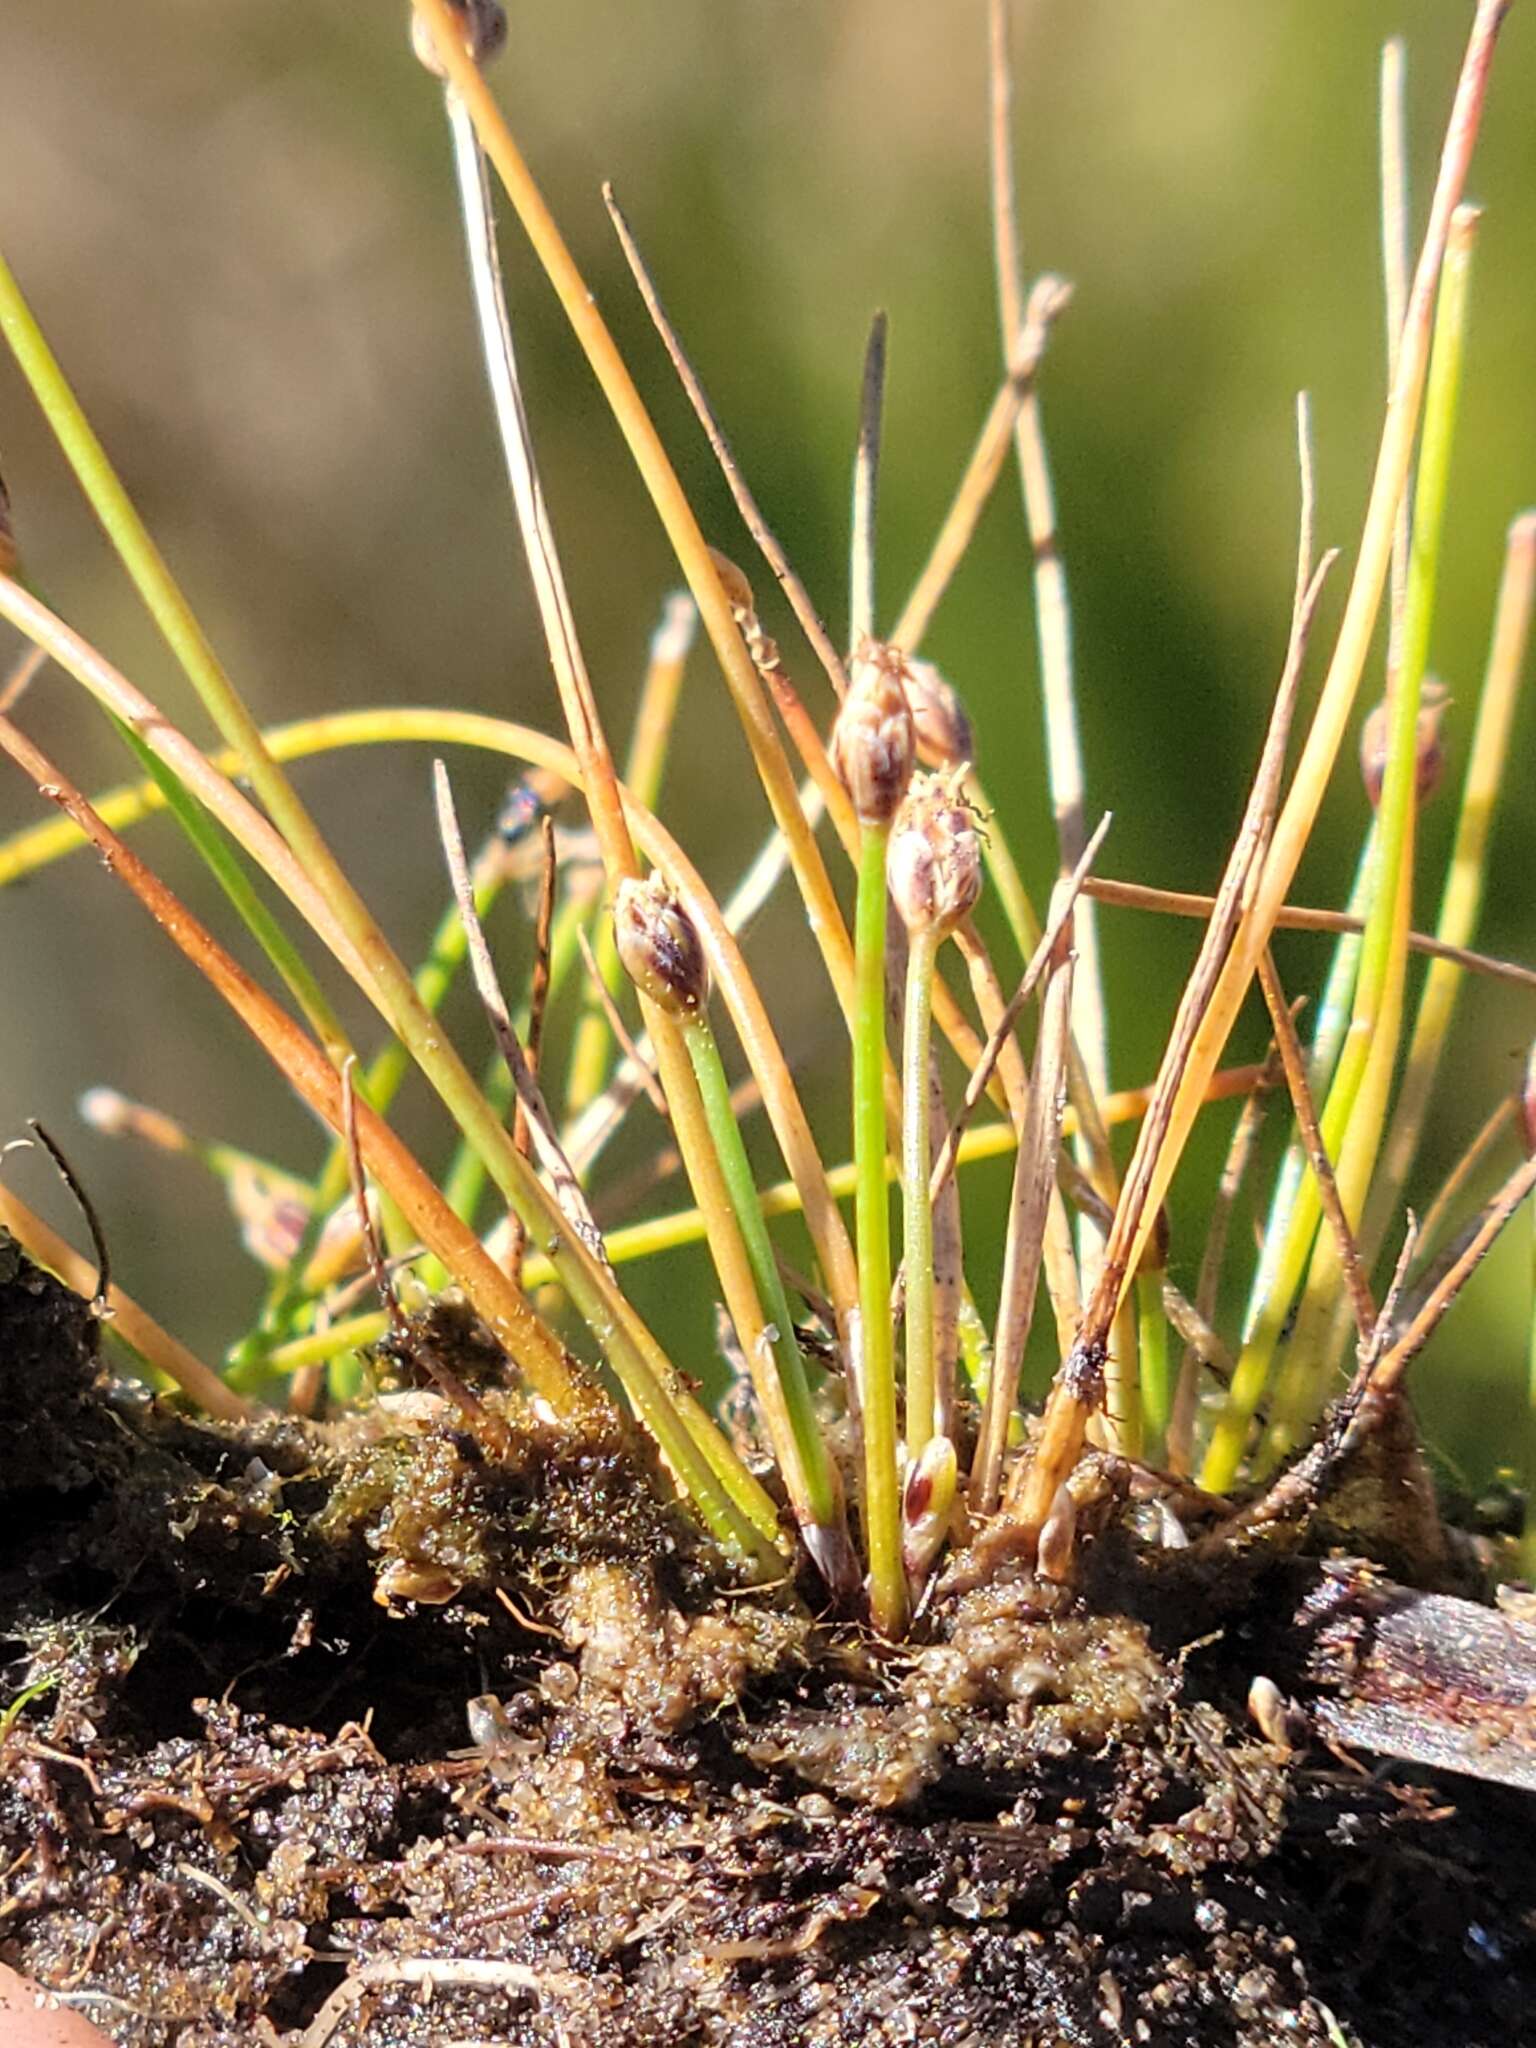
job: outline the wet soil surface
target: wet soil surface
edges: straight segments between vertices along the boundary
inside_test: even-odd
[[[1372,1701],[1414,1726],[1433,1673],[1376,1656],[1380,1615],[1418,1642],[1441,1610],[1295,1545],[1155,1547],[1111,1473],[1083,1527],[1075,1586],[1043,1585],[1008,1555],[1006,1530],[962,1559],[899,1656],[810,1616],[792,1594],[734,1588],[609,1425],[563,1432],[501,1395],[511,1449],[491,1457],[437,1397],[409,1391],[341,1424],[197,1424],[100,1370],[88,1310],[0,1238],[0,1956],[57,1990],[124,2048],[499,2048],[504,2045],[1040,2044],[1516,2044],[1536,2037],[1536,1809],[1527,1790],[1466,1774],[1482,1709],[1464,1694],[1448,1772],[1329,1745],[1318,1732],[1354,1712],[1351,1740],[1372,1741]],[[1245,1705],[1258,1672],[1308,1711],[1260,1732]],[[461,1376],[487,1385],[498,1363],[441,1315]],[[1521,1671],[1530,1632],[1512,1622],[1513,1663],[1482,1647],[1490,1687]],[[1501,1723],[1499,1755],[1523,1742],[1529,1695]]]

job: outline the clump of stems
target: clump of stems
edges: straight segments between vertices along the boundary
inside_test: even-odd
[[[606,1411],[605,1370],[657,1447],[666,1476],[745,1578],[798,1583],[845,1613],[861,1610],[886,1638],[908,1628],[946,1544],[996,1514],[1045,1579],[1069,1580],[1083,1535],[1074,1470],[1087,1447],[1156,1459],[1223,1495],[1294,1453],[1314,1426],[1351,1325],[1360,1351],[1341,1417],[1254,1511],[1276,1515],[1385,1412],[1408,1366],[1536,1177],[1527,1159],[1446,1252],[1438,1203],[1417,1274],[1406,1255],[1379,1311],[1372,1267],[1396,1220],[1463,973],[1475,967],[1530,986],[1531,970],[1469,954],[1536,586],[1536,513],[1515,521],[1439,927],[1432,942],[1412,930],[1417,815],[1442,767],[1446,705],[1426,675],[1476,215],[1460,204],[1504,0],[1480,0],[1417,267],[1409,286],[1397,60],[1383,71],[1391,396],[1352,586],[1311,727],[1288,785],[1285,752],[1328,555],[1314,564],[1310,439],[1301,407],[1302,529],[1289,641],[1266,740],[1227,869],[1212,899],[1094,881],[1067,600],[1036,384],[1066,286],[1022,276],[1011,149],[1007,6],[992,6],[993,212],[1005,376],[925,569],[888,638],[878,628],[876,505],[885,321],[870,330],[855,468],[849,661],[845,664],[741,473],[611,194],[608,203],[636,277],[747,523],[838,702],[830,737],[760,618],[750,580],[706,539],[630,375],[481,73],[507,32],[495,0],[415,0],[413,45],[442,85],[491,404],[570,745],[484,713],[384,709],[263,732],[144,527],[2,260],[0,324],[122,563],[229,750],[214,760],[23,585],[9,509],[0,501],[0,611],[102,705],[146,780],[92,803],[15,723],[26,665],[0,700],[0,746],[68,818],[0,844],[0,886],[88,840],[179,946],[333,1134],[309,1175],[189,1137],[172,1119],[97,1090],[97,1123],[190,1154],[224,1183],[270,1286],[229,1376],[216,1375],[114,1289],[112,1329],[190,1398],[231,1417],[330,1364],[333,1399],[360,1383],[338,1368],[393,1324],[395,1358],[412,1356],[403,1304],[425,1284],[458,1286],[536,1398],[575,1424]],[[576,630],[519,375],[487,166],[494,167],[627,439],[690,591],[667,600],[622,780]],[[1013,447],[1030,535],[1058,869],[1043,930],[1005,836],[981,803],[974,730],[958,691],[916,651]],[[436,792],[455,899],[413,974],[348,878],[283,765],[324,748],[411,740],[499,751],[531,774],[471,860],[441,762]],[[723,908],[654,813],[694,621],[704,626],[775,835]],[[736,934],[786,869],[800,894],[851,1051],[852,1159],[825,1161]],[[1208,918],[1155,1085],[1112,1096],[1097,928],[1079,894]],[[623,1261],[705,1238],[774,1474],[767,1485],[627,1299]],[[1357,697],[1379,605],[1392,592],[1386,700],[1361,737],[1371,816],[1347,913],[1317,917],[1286,902]],[[288,1005],[258,986],[120,836],[154,808],[174,815],[258,945]],[[1222,1272],[1266,1094],[1282,1075],[1295,1113],[1234,1363],[1222,1333]],[[604,1232],[598,1153],[642,1083],[671,1123],[649,1178],[684,1169],[693,1207]],[[1173,1283],[1166,1198],[1191,1126],[1207,1101],[1243,1096],[1190,1303]],[[1014,1151],[1000,1299],[991,1330],[963,1270],[957,1166]],[[1271,940],[1297,921],[1337,934],[1310,1050],[1303,1050]],[[457,1149],[439,1183],[386,1121],[412,1066],[440,1097]],[[469,965],[503,1063],[477,1082],[437,1018],[462,967]],[[380,1016],[385,1040],[365,1058],[289,926],[294,912]],[[1043,1273],[1061,1362],[1037,1432],[1026,1431],[1017,1401]],[[491,1459],[510,1449],[504,1413],[424,1348],[415,1361],[450,1394]],[[1221,1069],[1226,1036],[1257,976],[1276,1045],[1263,1065]],[[593,985],[558,1068],[538,1055],[561,989],[585,958]],[[17,1196],[0,1187],[0,1223],[65,1272],[84,1269]],[[741,1128],[744,1101],[760,1104],[789,1178],[760,1189]],[[988,868],[1020,959],[995,958],[970,917]],[[1434,948],[1394,1112],[1393,1081],[1414,949]],[[523,905],[522,987],[494,954],[488,923]],[[1518,1117],[1510,1099],[1451,1178],[1448,1204]],[[793,1209],[805,1214],[809,1271],[790,1270],[769,1225]],[[734,1091],[710,1018],[718,991],[749,1070]],[[592,826],[579,855],[553,812],[578,793]],[[854,931],[846,927],[827,858],[854,870]],[[967,1070],[951,1111],[936,1025]],[[1219,1367],[1230,1381],[1208,1426],[1200,1375]],[[970,1008],[944,978],[950,938],[963,957]],[[1143,1119],[1122,1177],[1111,1126]],[[900,1195],[902,1278],[893,1289],[892,1180]],[[487,1186],[505,1213],[481,1230]],[[853,1484],[861,1558],[844,1503]]]
[[[858,651],[833,736],[832,754],[852,802],[860,833],[855,930],[856,996],[853,1030],[853,1149],[857,1178],[856,1217],[860,1280],[861,1356],[858,1387],[865,1450],[864,1526],[871,1612],[877,1627],[889,1635],[899,1633],[906,1619],[907,1593],[901,1550],[897,1444],[897,1397],[891,1305],[890,1218],[886,1171],[888,1140],[885,1106],[887,859],[891,830],[913,772],[916,739],[904,685],[905,663],[899,649],[867,640]]]

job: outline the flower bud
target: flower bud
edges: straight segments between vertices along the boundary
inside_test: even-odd
[[[903,1560],[908,1574],[916,1580],[924,1575],[948,1535],[958,1488],[957,1456],[952,1440],[945,1435],[929,1438],[907,1472],[903,1495]]]
[[[696,928],[675,892],[658,872],[643,882],[627,879],[620,884],[614,911],[615,937],[621,962],[640,991],[672,1015],[692,1014],[704,1008],[710,993],[710,971]]]
[[[853,663],[849,689],[834,726],[831,747],[832,760],[848,789],[861,825],[887,825],[894,816],[911,778],[915,754],[915,731],[905,689],[907,664],[901,651],[885,643],[865,639]]]
[[[933,932],[946,937],[968,914],[980,894],[982,871],[980,836],[974,809],[958,792],[959,772],[950,776],[924,775],[915,778],[899,812],[891,836],[887,868],[888,884],[894,904],[910,932]]]
[[[1536,1044],[1533,1044],[1526,1063],[1521,1096],[1521,1115],[1525,1140],[1528,1153],[1536,1155]]]
[[[738,618],[755,614],[755,598],[750,583],[740,567],[721,551],[711,547],[709,553],[721,584],[733,612]]]
[[[1417,719],[1415,778],[1417,802],[1422,805],[1437,789],[1444,766],[1444,750],[1439,727],[1450,699],[1444,687],[1432,677],[1425,677],[1421,687],[1421,701]],[[1372,809],[1379,805],[1385,777],[1390,733],[1387,702],[1383,700],[1370,712],[1363,726],[1361,740],[1361,773]]]
[[[1077,1511],[1076,1500],[1064,1482],[1058,1487],[1050,1509],[1040,1529],[1035,1571],[1041,1579],[1057,1583],[1067,1583],[1071,1578],[1076,1536]]]
[[[932,662],[913,658],[907,661],[905,685],[914,725],[918,759],[931,768],[955,768],[975,761],[973,728],[968,714],[955,690]]]
[[[506,12],[498,0],[448,0],[450,10],[462,27],[462,39],[466,52],[479,67],[498,55],[505,44],[508,27]],[[413,7],[411,17],[411,41],[414,54],[428,71],[440,78],[445,76],[431,29],[419,11]]]

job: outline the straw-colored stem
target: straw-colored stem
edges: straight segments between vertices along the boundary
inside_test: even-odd
[[[907,1591],[902,1555],[897,1436],[897,1407],[891,1311],[891,1260],[884,1083],[886,1048],[885,1033],[886,861],[889,825],[864,823],[856,909],[857,1021],[853,1044],[853,1129],[862,1357],[859,1389],[865,1456],[863,1519],[871,1615],[876,1627],[891,1638],[901,1633],[906,1621]]]
[[[1402,37],[1391,37],[1382,47],[1379,77],[1379,163],[1386,355],[1389,391],[1397,374],[1409,287],[1411,221],[1405,97],[1406,51]],[[1388,677],[1395,676],[1400,662],[1403,613],[1406,600],[1410,530],[1408,495],[1405,491],[1394,533],[1390,578],[1389,639],[1387,665]]]
[[[1381,850],[1376,890],[1362,948],[1355,1018],[1333,1087],[1344,1099],[1337,1119],[1339,1199],[1351,1226],[1358,1226],[1377,1161],[1400,1040],[1407,936],[1411,923],[1419,710],[1436,595],[1437,571],[1464,354],[1471,266],[1479,217],[1475,208],[1458,207],[1452,219],[1440,287],[1426,394],[1399,662],[1389,708],[1388,754],[1377,819]],[[1337,1359],[1329,1334],[1339,1270],[1337,1242],[1331,1234],[1316,1249],[1270,1431],[1267,1454],[1281,1457],[1323,1399]]]
[[[581,652],[541,491],[521,395],[480,149],[491,154],[582,339],[652,490],[729,680],[781,829],[789,843],[810,918],[834,968],[842,961],[851,1003],[851,950],[810,829],[805,822],[753,665],[731,617],[718,570],[616,350],[473,64],[461,78],[452,59],[464,56],[453,35],[436,34],[451,51],[447,100],[484,349],[507,464],[562,704],[580,765],[580,778],[596,828],[610,890],[638,872],[628,817]],[[703,1115],[676,1019],[642,997],[641,1005],[674,1117],[698,1130]],[[790,1107],[799,1108],[781,1054],[760,1079],[792,1172],[799,1178],[816,1155],[807,1130],[795,1129],[785,1144]],[[718,1166],[703,1150],[683,1148],[691,1172],[717,1178]],[[829,1282],[838,1270],[838,1226],[825,1231],[830,1243]],[[754,1035],[759,1055],[778,1054],[770,1031]],[[733,1260],[721,1218],[719,1254]],[[807,1188],[808,1215],[827,1215]],[[706,1214],[721,1206],[700,1193]],[[440,11],[428,0],[428,20]]]
[[[748,533],[761,552],[785,594],[806,639],[821,664],[839,699],[847,693],[848,681],[842,660],[802,581],[769,525],[737,462],[700,379],[664,307],[653,278],[610,184],[603,189],[605,203],[638,289],[705,434]]]
[[[603,1243],[609,1264],[618,1267],[700,1242],[705,1236],[703,1218],[694,1207],[609,1231]],[[291,1371],[374,1341],[385,1327],[381,1317],[366,1313],[278,1346],[264,1359],[264,1368],[274,1372]],[[967,1130],[958,1150],[958,1165],[1007,1156],[1015,1148],[1017,1135],[1011,1123],[996,1122]],[[1245,1097],[1267,1082],[1265,1069],[1249,1065],[1223,1071],[1214,1077],[1211,1101]],[[1107,1122],[1113,1127],[1143,1115],[1152,1090],[1143,1088],[1113,1093],[1104,1106]],[[799,1192],[788,1179],[761,1189],[758,1202],[765,1218],[800,1213]],[[973,1309],[963,1302],[960,1319],[963,1353],[972,1367],[986,1343]],[[831,1168],[827,1178],[835,1196],[850,1197],[855,1193],[857,1176],[853,1161]],[[547,1260],[536,1256],[525,1266],[524,1279],[530,1291],[549,1284],[555,1276]],[[1063,1119],[1063,1134],[1071,1135],[1074,1115],[1069,1105]],[[897,1177],[897,1163],[888,1161],[888,1177]]]
[[[531,1230],[536,1215],[550,1241],[561,1242],[557,1210],[416,994],[409,974],[342,870],[281,769],[268,752],[255,723],[123,489],[45,342],[7,266],[0,259],[0,323],[81,484],[157,624],[281,834],[319,914],[310,920],[327,944],[339,930],[343,963],[354,969],[459,1126],[484,1155],[489,1170]],[[572,1271],[568,1291],[602,1344],[628,1352],[629,1378],[644,1385],[643,1403],[652,1411],[668,1402],[666,1363],[651,1339],[649,1365],[625,1325],[636,1321],[594,1264],[591,1271]],[[169,757],[153,725],[137,727],[164,760]],[[703,1432],[719,1435],[699,1410]],[[567,1256],[579,1266],[581,1248],[575,1246]]]
[[[1327,1096],[1351,1013],[1360,952],[1359,932],[1346,932],[1335,943],[1317,1012],[1306,1067],[1307,1085],[1314,1100]],[[1259,1258],[1252,1279],[1242,1332],[1246,1341],[1272,1289],[1275,1263],[1287,1238],[1292,1214],[1307,1168],[1307,1146],[1299,1129],[1289,1142],[1277,1175],[1265,1219]],[[1371,871],[1376,845],[1374,813],[1357,864],[1348,906],[1363,931],[1363,914],[1370,901]]]
[[[684,1019],[684,1035],[705,1112],[767,1325],[758,1331],[747,1354],[779,1466],[799,1523],[815,1539],[820,1531],[846,1554],[841,1489],[827,1450],[795,1332],[792,1313],[766,1224],[717,1045],[706,1015],[701,1010]]]
[[[332,1146],[316,1182],[313,1203],[304,1235],[286,1274],[279,1277],[262,1312],[261,1328],[283,1337],[291,1334],[297,1317],[314,1291],[307,1263],[325,1219],[346,1188],[348,1168],[346,1143],[338,1139]],[[417,992],[430,1013],[437,1014],[466,955],[464,928],[455,905],[449,906],[430,941],[426,958],[414,972]],[[358,1085],[360,1094],[381,1116],[387,1114],[412,1065],[409,1052],[401,1041],[391,1036],[374,1055]],[[507,879],[498,848],[477,865],[476,915],[486,916]],[[442,1287],[447,1276],[435,1265],[421,1276],[428,1286]],[[444,1194],[457,1214],[465,1214],[452,1200],[445,1181]],[[492,1107],[500,1111],[504,1104],[493,1100]]]
[[[1052,325],[1071,298],[1071,287],[1049,274],[1036,280],[1022,325],[1009,340],[1009,357],[1005,377],[985,420],[974,449],[924,565],[888,638],[908,654],[916,651],[955,572],[968,549],[1008,455],[1019,410],[1039,371]]]
[[[606,397],[673,547],[721,667],[779,829],[785,834],[810,924],[850,1029],[853,1010],[853,950],[813,833],[800,809],[794,778],[775,731],[762,688],[731,617],[730,607],[699,524],[611,335],[483,78],[465,51],[447,0],[415,0],[446,74],[473,121],[479,142],[494,166]]]
[[[1437,921],[1436,938],[1443,944],[1463,948],[1475,933],[1485,885],[1487,849],[1495,809],[1508,758],[1510,737],[1529,637],[1536,583],[1536,512],[1526,512],[1514,521],[1509,532],[1490,652],[1471,745],[1455,837]],[[1410,1171],[1449,1032],[1464,968],[1443,957],[1433,962],[1424,981],[1399,1097],[1366,1208],[1361,1248],[1368,1264],[1378,1253]]]
[[[1320,1127],[1299,1038],[1271,955],[1266,952],[1260,963],[1260,979],[1288,1087],[1329,1232],[1326,1241],[1334,1247],[1330,1280],[1342,1273],[1362,1344],[1368,1340],[1376,1322],[1376,1310],[1354,1236],[1354,1222],[1347,1211]],[[1305,1356],[1307,1345],[1299,1321],[1292,1349],[1297,1357]],[[1321,1246],[1314,1254],[1314,1272],[1321,1261]]]
[[[1341,1280],[1346,1256],[1358,1264],[1359,1255],[1353,1239],[1384,1127],[1401,1034],[1406,956],[1401,948],[1393,952],[1369,1052],[1337,1156],[1337,1201],[1348,1231],[1331,1229],[1317,1240],[1281,1371],[1277,1379],[1259,1469],[1270,1471],[1296,1448],[1325,1402],[1337,1366],[1339,1341],[1349,1324],[1342,1315]],[[1367,1350],[1375,1321],[1369,1291],[1359,1273],[1351,1290],[1361,1351]],[[1400,914],[1405,922],[1412,870],[1406,865],[1399,880]]]
[[[0,611],[14,619],[107,707],[130,722],[281,888],[378,1007],[395,1034],[410,1043],[418,1064],[483,1157],[494,1180],[541,1248],[551,1251],[569,1295],[641,1409],[671,1404],[726,1479],[766,1524],[773,1520],[772,1504],[681,1381],[653,1338],[583,1246],[571,1239],[561,1215],[526,1160],[516,1153],[508,1133],[422,1005],[408,974],[366,915],[340,917],[357,899],[344,879],[337,882],[339,896],[321,892],[308,868],[202,754],[98,654],[7,578],[0,577]],[[577,780],[568,749],[556,748],[557,765]]]
[[[1457,88],[1428,224],[1404,321],[1399,369],[1390,399],[1350,590],[1319,701],[1288,795],[1274,829],[1261,877],[1187,1053],[1180,1057],[1178,1088],[1155,1139],[1157,1147],[1124,1269],[1134,1271],[1262,952],[1306,846],[1352,709],[1373,634],[1391,553],[1394,525],[1407,479],[1423,395],[1435,298],[1452,212],[1460,200],[1479,127],[1498,32],[1510,0],[1479,0]]]
[[[341,1080],[311,1040],[243,971],[138,858],[94,816],[84,798],[9,722],[0,718],[0,743],[92,839],[109,864],[239,1017],[302,1098],[339,1134],[345,1122]],[[600,1396],[577,1376],[567,1355],[468,1229],[452,1212],[406,1148],[371,1110],[358,1106],[358,1139],[368,1168],[396,1202],[417,1235],[443,1262],[531,1386],[559,1412],[578,1415]],[[772,1505],[673,1373],[670,1383],[654,1373],[628,1331],[614,1326],[607,1331],[609,1358],[677,1481],[720,1541],[760,1569],[779,1570]],[[557,1229],[536,1232],[542,1250],[553,1257],[579,1310],[587,1289],[579,1263],[573,1275]]]
[[[1446,1176],[1420,1220],[1416,1243],[1416,1253],[1426,1258],[1432,1256],[1449,1217],[1507,1129],[1521,1117],[1522,1105],[1519,1095],[1509,1094],[1500,1100]]]
[[[1075,690],[1070,602],[1059,545],[1055,500],[1037,390],[1033,382],[1023,395],[1013,433],[1032,561],[1042,697],[1045,719],[1047,774],[1064,874],[1079,861],[1087,838],[1085,774]],[[1007,0],[992,0],[990,23],[992,213],[999,313],[1005,356],[1012,350],[1025,315],[1012,132],[1013,83]],[[1094,908],[1086,902],[1075,916],[1074,1036],[1095,1097],[1109,1091],[1107,1016]]]
[[[158,786],[168,810],[209,869],[232,907],[280,978],[329,1059],[340,1070],[351,1056],[352,1049],[330,1002],[308,966],[250,880],[243,867],[208,816],[184,788],[173,770],[161,761],[133,727],[121,719],[113,719],[118,735]]]
[[[970,1482],[970,1506],[974,1515],[986,1516],[996,1508],[1011,1418],[1032,1317],[1063,1116],[1066,1045],[1070,1030],[1072,956],[1069,950],[1055,964],[1044,998],[1027,1114],[1016,1159],[993,1365]]]
[[[285,774],[268,753],[257,724],[220,663],[204,631],[119,480],[4,261],[0,257],[0,325],[85,494],[149,612],[221,734],[240,756],[241,768],[325,909],[324,924],[337,926],[369,983],[377,985],[392,1027],[447,1087],[455,1117],[477,1122],[475,1090],[459,1087],[451,1062],[433,1059],[439,1043],[384,935],[348,881]]]
[[[466,746],[546,767],[579,787],[580,773],[569,746],[533,729],[481,714],[434,707],[401,707],[332,714],[270,729],[266,736],[275,758],[290,761],[357,746],[411,743]],[[677,845],[654,818],[634,808],[630,819],[646,855],[671,876],[701,932],[716,983],[725,995],[755,1073],[759,1067],[752,1047],[756,1029],[771,1030],[750,982],[734,978],[746,972],[725,915],[715,906]],[[19,836],[12,844],[11,871],[0,860],[0,883],[89,843],[67,819],[60,830]],[[160,808],[158,794],[149,784],[107,792],[98,805],[104,820],[122,829]],[[1016,1135],[1011,1122],[968,1131],[958,1151],[959,1164],[1012,1151]],[[835,1197],[853,1192],[852,1165],[826,1170],[818,1160],[808,1183],[817,1193],[819,1219],[836,1218]],[[1247,1062],[1213,1075],[1206,1100],[1213,1103],[1252,1092],[1264,1069]],[[1111,1128],[1145,1114],[1152,1090],[1146,1087],[1115,1092],[1102,1104],[1104,1124]],[[793,1202],[776,1208],[773,1190],[764,1195],[773,1214],[800,1207],[800,1187]],[[829,1276],[839,1264],[818,1239],[818,1253]],[[38,623],[34,614],[33,624],[55,652],[53,628]],[[254,852],[236,817],[230,821],[234,836]],[[8,586],[0,579],[0,613],[7,616]],[[190,750],[207,775],[217,777],[218,769]],[[1063,1128],[1069,1134],[1077,1127],[1070,1107]],[[238,764],[223,756],[217,767],[232,769]],[[157,740],[167,732],[162,720],[156,727]],[[775,1121],[782,1149],[786,1138]]]
[[[1081,1317],[1081,1291],[1070,1222],[1059,1188],[1053,1185],[1048,1195],[1042,1255],[1045,1280],[1055,1322],[1059,1357],[1066,1357],[1076,1337]],[[975,927],[968,922],[957,931],[956,939],[968,967],[979,1014],[990,1037],[998,1032],[1008,1007],[992,961]],[[1001,1038],[997,1067],[1016,1129],[1022,1134],[1030,1117],[1031,1089],[1022,1051],[1012,1030]],[[1059,930],[1065,922],[1064,913],[1060,921],[1053,915],[1051,928]]]
[[[1267,1111],[1267,1089],[1257,1089],[1240,1111],[1207,1224],[1193,1307],[1194,1315],[1208,1328],[1216,1317],[1232,1215]],[[1169,1470],[1180,1478],[1189,1476],[1193,1467],[1194,1443],[1200,1396],[1200,1371],[1205,1358],[1202,1346],[1186,1337],[1165,1443],[1165,1461]],[[1279,1077],[1278,1055],[1265,1068],[1270,1082]]]
[[[637,801],[654,811],[698,613],[690,598],[678,592],[668,599],[661,623],[653,636],[626,764],[624,784]],[[594,987],[588,995],[571,1048],[563,1108],[567,1118],[578,1114],[601,1090],[613,1037],[605,1009]],[[595,954],[601,986],[612,993],[623,983],[610,920],[599,918]]]
[[[1105,902],[1155,913],[1200,919],[1208,918],[1216,903],[1215,897],[1194,892],[1172,891],[1090,874],[1082,884],[1083,892]],[[1407,935],[1408,950],[1436,959],[1444,959],[1473,973],[1526,989],[1536,989],[1536,969],[1442,941],[1433,935],[1414,930]],[[1285,903],[1276,911],[1272,929],[1308,931],[1358,937],[1364,932],[1365,919],[1354,906],[1343,911]],[[1351,907],[1356,904],[1356,892],[1350,897]]]
[[[933,1215],[928,1190],[930,1167],[930,1062],[933,982],[941,937],[936,930],[919,928],[909,932],[902,1056],[904,1099],[902,1134],[903,1252],[905,1283],[905,1439],[909,1460],[915,1460],[936,1429],[935,1294]]]

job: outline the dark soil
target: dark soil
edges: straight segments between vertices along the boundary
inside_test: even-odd
[[[100,1369],[89,1311],[0,1238],[0,1619],[7,1664],[0,1731],[0,1955],[64,1994],[125,2048],[702,2044],[1040,2044],[1498,2044],[1536,2042],[1536,1810],[1527,1791],[1474,1776],[1491,1709],[1467,1684],[1450,1700],[1431,1645],[1409,1673],[1385,1617],[1495,1625],[1460,1600],[1426,1604],[1322,1550],[1363,1547],[1336,1519],[1259,1542],[1198,1524],[1199,1502],[1173,1502],[1196,1540],[1184,1549],[1147,1539],[1169,1513],[1121,1466],[1086,1475],[1076,1586],[1044,1585],[1010,1557],[1006,1523],[956,1564],[916,1643],[895,1656],[807,1614],[788,1587],[766,1596],[734,1588],[683,1519],[663,1506],[618,1429],[564,1434],[503,1393],[511,1453],[490,1456],[437,1396],[414,1392],[336,1425],[195,1423]],[[1443,1591],[1450,1565],[1438,1531],[1411,1542],[1412,1477],[1389,1460],[1353,1483],[1379,1508],[1380,1558],[1401,1581],[1420,1563]],[[1360,1742],[1383,1714],[1442,1729],[1438,1749],[1455,1773],[1328,1748],[1315,1731],[1345,1721]],[[1503,1621],[1509,1646],[1479,1666],[1489,1695],[1515,1673],[1495,1749],[1529,1759],[1532,1630]],[[1315,1732],[1272,1745],[1245,1708],[1256,1673],[1301,1697]],[[482,1387],[497,1362],[444,1310],[432,1337]]]

